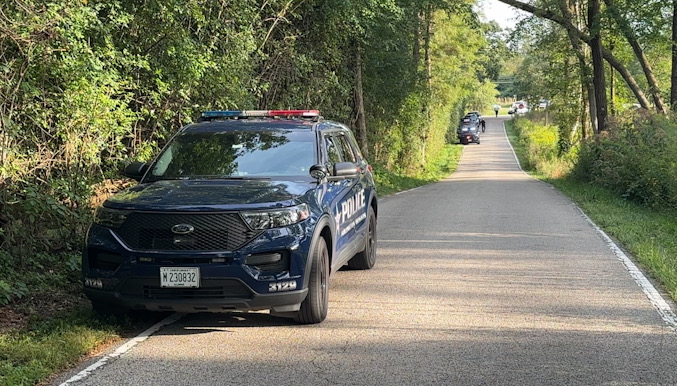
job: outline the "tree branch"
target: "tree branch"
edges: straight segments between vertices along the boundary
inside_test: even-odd
[[[553,21],[569,31],[575,33],[577,38],[589,45],[591,44],[591,40],[590,36],[581,31],[573,25],[570,21],[555,13],[549,10],[538,8],[520,1],[514,0],[497,0],[503,3],[514,7],[542,18]],[[614,57],[610,52],[602,47],[602,53],[603,57],[623,78],[630,89],[631,89],[641,106],[646,109],[650,109],[650,103],[632,75],[619,60]]]

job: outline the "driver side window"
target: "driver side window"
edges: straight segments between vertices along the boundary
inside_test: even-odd
[[[327,167],[331,170],[333,169],[333,165],[344,160],[342,155],[340,145],[337,141],[337,137],[333,135],[328,134],[324,136],[324,141],[327,157],[328,164]]]

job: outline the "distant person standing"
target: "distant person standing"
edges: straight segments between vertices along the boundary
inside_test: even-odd
[[[496,118],[497,116],[501,106],[496,104],[494,106],[493,104],[493,109],[495,113]]]

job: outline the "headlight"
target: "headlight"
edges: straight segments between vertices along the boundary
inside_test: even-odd
[[[470,129],[467,127],[463,127],[462,130],[462,132],[466,132]]]
[[[120,228],[124,223],[131,212],[129,211],[119,210],[102,207],[99,207],[96,212],[94,222],[95,223],[102,226],[112,228]]]
[[[243,212],[241,213],[244,219],[252,229],[259,230],[288,226],[304,220],[309,217],[309,212],[307,204],[301,204],[296,206],[277,210]]]

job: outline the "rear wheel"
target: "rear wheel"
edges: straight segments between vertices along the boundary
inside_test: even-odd
[[[368,218],[367,231],[364,250],[358,253],[348,261],[348,267],[351,269],[363,270],[370,269],[374,266],[376,258],[376,243],[377,239],[376,228],[376,217],[372,208],[370,206],[368,213],[367,220]]]
[[[329,260],[326,242],[321,236],[316,243],[311,253],[310,258],[312,259],[310,275],[308,286],[308,294],[302,303],[297,315],[296,320],[303,324],[309,324],[320,323],[326,318],[328,310]]]

